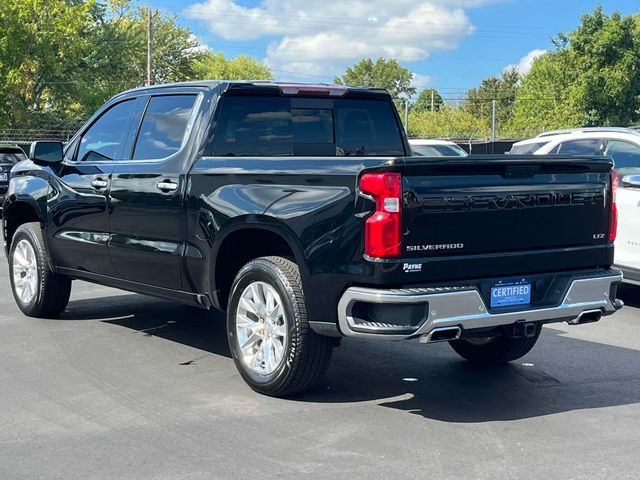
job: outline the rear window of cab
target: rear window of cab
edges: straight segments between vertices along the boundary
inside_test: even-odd
[[[383,100],[301,98],[253,96],[222,96],[213,142],[213,155],[218,156],[404,156],[405,152],[401,133],[391,103]]]

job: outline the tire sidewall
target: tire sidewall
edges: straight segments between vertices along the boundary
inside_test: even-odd
[[[16,232],[13,237],[9,257],[9,266],[10,282],[14,298],[18,306],[22,312],[28,315],[33,313],[37,308],[42,296],[44,275],[43,274],[43,257],[40,242],[32,230],[22,225]],[[36,287],[37,290],[31,302],[25,304],[16,293],[14,282],[13,267],[13,258],[17,245],[22,240],[27,240],[30,244],[35,254],[37,266],[37,271],[38,279]]]
[[[287,378],[291,370],[291,365],[294,359],[295,351],[298,341],[296,333],[296,326],[299,321],[298,309],[294,306],[295,298],[291,286],[284,275],[276,266],[265,261],[258,260],[250,263],[241,270],[236,278],[232,289],[229,306],[227,312],[227,332],[230,350],[237,367],[241,375],[252,388],[262,391],[277,389]],[[243,362],[236,334],[236,314],[241,294],[248,285],[257,281],[266,282],[276,289],[280,297],[285,314],[285,321],[287,332],[287,337],[284,348],[284,356],[282,361],[275,371],[267,375],[260,374],[252,370]]]

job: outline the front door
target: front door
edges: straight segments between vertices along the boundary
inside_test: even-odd
[[[177,290],[181,289],[180,264],[183,252],[182,223],[182,200],[185,187],[185,156],[182,148],[197,97],[195,93],[148,96],[143,116],[129,159],[116,164],[112,173],[110,193],[110,217],[111,237],[109,247],[110,256],[120,278],[144,284]]]
[[[104,275],[114,275],[115,271],[108,255],[109,228],[108,197],[113,161],[119,159],[130,135],[130,127],[134,122],[137,110],[136,99],[129,99],[110,106],[89,125],[65,151],[65,159],[52,183],[52,197],[50,242],[51,252],[55,264],[61,267]]]

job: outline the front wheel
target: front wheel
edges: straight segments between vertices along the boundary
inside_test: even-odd
[[[55,317],[66,308],[70,296],[71,286],[71,280],[67,277],[54,273],[51,268],[49,258],[46,251],[41,227],[39,223],[29,223],[19,226],[13,237],[9,254],[9,263],[11,287],[17,305],[24,314],[31,317]]]
[[[333,347],[332,339],[318,335],[308,325],[305,300],[298,267],[293,261],[280,257],[263,257],[251,261],[243,267],[237,275],[233,285],[227,315],[227,329],[230,348],[236,365],[241,375],[251,388],[262,394],[280,397],[300,392],[313,386],[325,371],[329,363]]]
[[[495,364],[506,363],[520,358],[527,354],[535,345],[541,332],[541,325],[538,325],[534,336],[530,337],[510,337],[504,336],[482,339],[462,339],[449,342],[454,351],[467,360],[475,363],[488,364]]]

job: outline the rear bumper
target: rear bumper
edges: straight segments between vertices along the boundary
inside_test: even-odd
[[[489,309],[477,288],[460,286],[437,288],[379,289],[360,287],[352,287],[346,290],[338,304],[338,317],[340,330],[345,336],[397,340],[420,337],[428,341],[436,330],[459,327],[459,336],[473,336],[473,331],[484,331],[493,328],[532,322],[550,323],[566,321],[572,323],[580,323],[584,319],[610,315],[623,305],[615,299],[616,286],[622,281],[622,272],[611,269],[599,273],[577,274],[570,278],[559,303],[551,306],[509,309]],[[374,318],[366,315],[373,310],[380,313]],[[381,318],[389,318],[390,323],[385,323]]]

